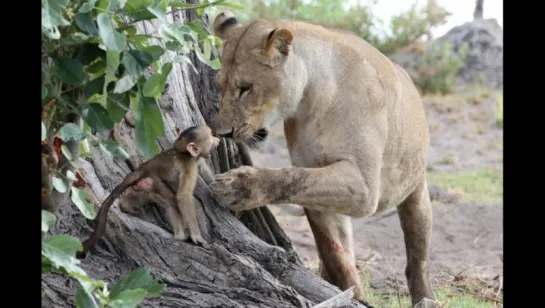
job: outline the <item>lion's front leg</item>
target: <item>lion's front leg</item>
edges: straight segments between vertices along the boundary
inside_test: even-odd
[[[365,179],[356,166],[348,161],[341,161],[322,168],[304,168],[296,167],[276,169],[264,169],[244,166],[216,176],[210,187],[212,193],[218,202],[232,210],[246,210],[270,204],[294,203],[316,211],[326,211],[359,217],[368,215],[374,212],[377,206],[378,170]]]

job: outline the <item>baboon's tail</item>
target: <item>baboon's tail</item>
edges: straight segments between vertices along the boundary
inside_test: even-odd
[[[106,220],[108,212],[116,198],[120,196],[126,189],[135,183],[143,177],[143,173],[139,170],[135,170],[126,176],[122,183],[115,187],[114,189],[104,201],[101,206],[98,214],[95,219],[96,225],[95,229],[92,234],[83,244],[83,250],[76,253],[76,257],[81,258],[85,257],[86,253],[95,246],[99,239],[101,238],[105,231],[106,225]]]

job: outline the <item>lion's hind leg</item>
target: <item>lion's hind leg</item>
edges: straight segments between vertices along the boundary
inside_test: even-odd
[[[417,187],[398,207],[398,213],[404,235],[404,239],[406,247],[407,263],[405,272],[408,284],[412,305],[415,306],[425,298],[435,301],[435,297],[430,285],[428,273],[428,265],[432,226],[432,207],[425,178]],[[426,307],[436,307],[428,304]]]

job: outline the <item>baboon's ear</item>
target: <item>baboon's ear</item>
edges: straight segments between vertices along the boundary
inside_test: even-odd
[[[200,150],[198,146],[193,142],[191,142],[187,144],[186,149],[193,157],[198,157],[200,154]]]
[[[291,44],[293,40],[293,34],[289,29],[285,28],[277,28],[268,33],[268,37],[266,46],[263,50],[261,60],[272,67],[273,67],[281,63],[286,59],[289,54],[291,50]]]
[[[240,26],[240,24],[234,14],[229,11],[224,11],[217,15],[214,21],[214,35],[224,40],[227,36],[228,32]]]

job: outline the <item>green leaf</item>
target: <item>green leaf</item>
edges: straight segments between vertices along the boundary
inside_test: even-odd
[[[208,60],[210,60],[211,56],[211,44],[210,40],[206,39],[208,40],[204,40],[203,44],[204,50],[204,57]]]
[[[198,35],[201,39],[205,39],[212,35],[210,35],[204,30],[204,26],[201,20],[195,20],[188,23],[185,23],[185,25],[198,34]]]
[[[91,74],[96,77],[105,73],[107,67],[106,66],[106,61],[102,59],[99,58],[88,66],[86,68],[86,72]]]
[[[172,69],[172,63],[166,63],[163,67],[160,73],[154,74],[148,79],[146,81],[143,88],[143,95],[148,97],[152,97],[159,98],[165,88],[166,81],[169,74]]]
[[[124,34],[118,32],[115,28],[108,13],[100,13],[97,17],[97,22],[99,30],[99,34],[107,48],[108,51],[121,52],[125,49],[126,38]]]
[[[60,39],[60,33],[57,26],[67,26],[71,23],[62,16],[63,7],[68,6],[68,0],[42,0],[42,31],[51,39]]]
[[[90,97],[87,100],[88,103],[98,103],[103,106],[107,105],[106,104],[107,99],[107,95],[101,94],[102,93],[97,93],[95,94],[94,94]]]
[[[46,85],[42,85],[41,92],[42,100],[46,98],[48,93],[47,87],[44,86]]]
[[[71,33],[66,37],[62,39],[61,40],[61,45],[70,46],[81,45],[87,42],[93,41],[93,37],[81,32],[74,32],[76,33]]]
[[[83,91],[84,98],[88,99],[89,98],[93,96],[95,94],[101,94],[103,91],[105,79],[105,75],[102,75],[98,77],[86,83],[86,84]]]
[[[51,270],[52,264],[50,260],[42,255],[42,274],[45,273],[50,272]]]
[[[192,61],[187,56],[183,55],[178,55],[174,57],[173,61],[180,63],[186,64],[192,69],[195,74],[199,75],[199,73],[196,69]]]
[[[62,140],[66,142],[67,141],[72,140],[79,141],[85,139],[86,137],[85,133],[83,132],[79,126],[73,123],[66,123],[60,130],[59,132]]]
[[[182,46],[186,46],[190,43],[194,43],[198,41],[198,35],[191,28],[184,24],[179,22],[175,22],[173,23],[160,25],[158,31],[159,35],[168,41],[174,40],[181,44]]]
[[[152,63],[158,61],[160,58],[164,53],[164,49],[161,47],[156,45],[152,45],[143,49],[143,51],[147,52],[152,58]]]
[[[103,91],[106,92],[106,88],[109,83],[115,80],[116,80],[116,76],[115,76],[120,63],[120,53],[108,51],[106,54],[107,64],[105,82]]]
[[[67,179],[71,181],[75,181],[76,179],[76,175],[71,170],[67,170],[66,175]]]
[[[115,157],[123,159],[129,159],[129,155],[121,146],[118,142],[111,140],[104,140],[106,141],[101,141],[99,145],[100,149],[109,155],[113,157]]]
[[[64,234],[60,235],[45,236],[42,240],[42,245],[46,245],[54,248],[59,251],[61,251],[66,254],[75,256],[75,253],[82,248],[81,244],[78,238],[69,235]],[[50,257],[49,260],[53,261]]]
[[[151,37],[150,35],[140,34],[136,35],[134,35],[130,36],[129,40],[133,43],[140,49],[142,50],[149,46],[149,41]]]
[[[42,215],[42,232],[48,232],[49,228],[56,223],[56,216],[52,213],[48,211],[44,210],[41,211]]]
[[[85,139],[80,142],[80,157],[86,157],[88,154],[90,158],[91,157],[90,148],[88,139]]]
[[[42,130],[41,136],[42,140],[40,141],[44,141],[46,139],[47,135],[47,131],[45,125],[42,120],[41,125],[41,132]]]
[[[82,117],[92,129],[99,133],[105,132],[113,128],[114,124],[110,117],[108,112],[101,104],[97,103],[84,103],[79,106],[79,110]]]
[[[95,218],[97,213],[94,204],[88,200],[88,194],[86,190],[82,189],[72,186],[71,189],[72,194],[71,195],[71,199],[72,201],[84,216],[86,218],[91,220]]]
[[[106,57],[106,53],[104,50],[100,49],[98,43],[86,43],[81,46],[80,46],[76,56],[80,61],[83,65],[88,65],[97,61],[97,58],[101,58],[99,60]]]
[[[98,36],[99,34],[99,30],[93,18],[93,17],[92,13],[88,12],[83,13],[81,12],[77,14],[76,14],[74,18],[74,20],[78,28],[83,31],[89,34],[94,36]]]
[[[130,18],[136,21],[148,20],[155,18],[155,15],[148,11],[147,7],[153,5],[153,0],[128,0],[126,4],[123,9],[123,12],[127,14]]]
[[[86,13],[92,11],[95,6],[97,0],[90,0],[88,1],[82,5],[80,7],[78,11],[80,13]]]
[[[62,234],[64,235],[58,235],[46,236],[42,238],[42,256],[48,259],[55,268],[59,269],[63,268],[70,273],[81,273],[85,276],[85,272],[77,266],[81,262],[75,258],[76,251],[81,250],[82,246],[79,240],[73,236]]]
[[[136,35],[137,31],[137,30],[135,26],[124,26],[123,28],[123,32],[124,30],[130,39],[130,36],[132,36]]]
[[[150,269],[146,267],[139,267],[131,272],[126,276],[119,279],[117,283],[113,286],[110,292],[110,299],[114,299],[121,295],[123,291],[141,289],[148,292],[150,296],[156,296],[160,294],[165,288],[164,284],[157,283],[152,277],[150,273]]]
[[[166,80],[171,71],[173,66],[172,63],[165,63],[161,69],[161,74]]]
[[[66,181],[62,178],[56,177],[58,176],[53,176],[52,179],[52,184],[55,189],[60,193],[64,193],[67,191],[68,185]]]
[[[122,61],[125,68],[128,73],[133,76],[137,78],[143,73],[143,70],[147,68],[153,61],[153,57],[148,53],[144,51],[140,50],[131,50],[127,52],[124,52]]]
[[[200,61],[206,64],[212,68],[212,69],[217,70],[221,67],[221,63],[219,62],[219,58],[217,58],[213,60],[207,59],[204,54],[203,54],[199,48],[195,49],[195,52]]]
[[[129,75],[124,75],[123,77],[116,82],[115,87],[113,91],[113,93],[119,94],[128,91],[136,84],[137,80],[135,76]]]
[[[147,10],[159,19],[164,22],[168,22],[168,21],[166,17],[166,10],[167,4],[166,0],[159,0],[161,1],[156,1],[157,3],[156,5],[152,5],[147,7]]]
[[[158,98],[161,94],[163,91],[165,87],[165,81],[166,81],[161,74],[155,74],[146,80],[146,81],[143,87],[143,95],[149,97],[153,97]]]
[[[167,50],[173,51],[177,51],[182,48],[182,46],[179,42],[175,41],[167,41],[165,44],[165,48],[166,46]]]
[[[110,118],[117,124],[126,114],[129,109],[130,100],[128,94],[124,93],[119,94],[116,93],[108,95],[106,106],[106,108],[110,114]]]
[[[83,288],[79,287],[76,293],[75,299],[76,305],[77,308],[98,308],[100,307],[95,300],[94,297]]]
[[[84,72],[82,63],[78,59],[74,58],[72,59],[64,57],[59,57],[54,59],[55,70],[55,74],[62,82],[73,85],[79,85],[83,83],[86,77]]]
[[[115,308],[136,308],[144,299],[146,295],[146,291],[142,289],[137,289],[133,290],[126,290],[119,294],[116,298],[109,302],[108,307]]]
[[[71,153],[67,146],[65,145],[61,145],[61,150],[62,154],[66,157],[67,160],[72,161],[73,158]]]
[[[164,135],[164,126],[161,111],[155,98],[145,97],[140,92],[136,94],[136,98],[133,103],[135,120],[136,123],[135,128],[135,134],[136,144],[139,152],[146,160],[159,153],[160,149],[155,139]]]
[[[123,9],[127,1],[128,0],[109,0],[108,9],[110,11],[115,11],[119,9]]]

